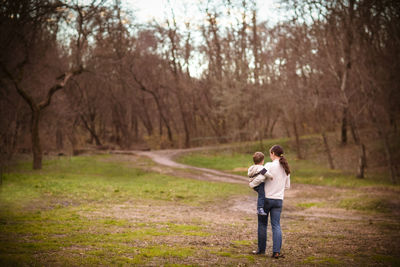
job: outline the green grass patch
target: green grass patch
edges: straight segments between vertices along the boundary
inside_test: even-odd
[[[189,236],[207,236],[211,235],[210,233],[206,232],[203,231],[204,227],[203,227],[196,225],[177,224],[173,223],[168,223],[166,228],[169,233],[175,233],[180,235]]]
[[[255,256],[253,255],[243,254],[235,252],[237,251],[231,250],[227,251],[220,248],[212,247],[214,248],[208,248],[208,249],[210,252],[212,254],[223,257],[234,259],[244,259],[248,262],[250,263],[254,263],[255,261]]]
[[[47,264],[76,266],[85,265],[121,265],[142,264],[154,258],[171,259],[184,258],[193,254],[194,249],[178,245],[170,246],[154,244],[155,238],[171,237],[204,237],[212,234],[197,222],[182,224],[172,222],[138,223],[112,216],[106,212],[117,204],[122,209],[136,203],[147,203],[156,208],[158,204],[199,206],[216,202],[234,195],[248,194],[247,188],[242,185],[200,181],[159,174],[131,167],[125,163],[120,163],[110,160],[110,156],[82,156],[45,161],[43,169],[38,171],[30,170],[30,164],[22,163],[14,166],[11,172],[4,175],[0,193],[0,265],[36,265],[40,262]],[[143,247],[144,242],[149,245]],[[36,255],[42,255],[39,259]]]
[[[269,148],[274,144],[286,144],[288,140],[286,139],[274,139],[261,142],[249,142],[234,144],[228,147],[224,146],[211,150],[194,152],[186,153],[176,160],[180,162],[189,165],[225,171],[242,175],[247,175],[247,168],[253,164],[252,155],[257,151],[262,151],[266,157],[266,162],[269,158]]]
[[[379,212],[384,213],[391,212],[391,207],[388,200],[383,198],[377,198],[365,196],[360,196],[362,197],[352,198],[348,198],[342,199],[339,203],[339,207],[347,209],[351,209],[372,212]]]
[[[232,244],[236,246],[249,246],[254,245],[254,241],[250,240],[234,240],[236,241],[232,241]]]
[[[383,264],[386,266],[400,266],[400,259],[399,257],[395,257],[390,255],[383,255],[377,254],[372,256],[372,259],[378,263]]]
[[[0,226],[0,236],[2,241],[0,245],[0,260],[5,263],[18,262],[23,265],[34,262],[34,255],[41,254],[70,253],[74,254],[66,261],[66,265],[77,265],[83,261],[84,265],[97,264],[112,264],[121,263],[128,264],[145,262],[151,258],[184,258],[192,254],[194,250],[186,247],[174,246],[154,245],[143,247],[135,247],[146,242],[153,243],[154,239],[160,236],[207,236],[211,234],[205,231],[200,225],[178,224],[169,222],[149,223],[133,223],[125,220],[94,218],[90,219],[86,217],[77,215],[79,207],[69,207],[63,209],[43,211],[39,214],[31,214],[27,212],[9,217],[2,216],[3,222]],[[101,257],[97,263],[93,257]],[[79,254],[73,253],[78,247]]]
[[[207,151],[202,151],[187,153],[178,158],[178,162],[194,166],[220,170],[245,176],[247,175],[247,168],[253,164],[252,160],[252,156],[255,151],[262,151],[266,157],[265,162],[270,161],[269,156],[269,148],[274,144],[279,144],[283,146],[285,150],[285,154],[291,168],[291,179],[292,183],[298,183],[318,185],[323,185],[339,187],[354,187],[377,186],[390,188],[398,190],[400,186],[392,185],[390,179],[382,174],[369,175],[367,178],[361,179],[356,178],[355,174],[342,170],[333,170],[319,163],[309,160],[298,160],[289,139],[273,139],[267,141],[259,142],[245,143],[227,148],[223,146],[221,148]],[[302,137],[304,147],[315,145],[314,143],[319,141],[318,137],[310,136]]]
[[[319,257],[311,256],[307,258],[302,262],[305,264],[321,264],[336,265],[340,265],[341,263],[340,261],[332,257]]]
[[[200,153],[191,153],[186,154],[178,159],[179,162],[189,165],[200,167],[208,168],[225,171],[234,172],[234,169],[242,168],[246,168],[252,165],[252,158],[245,154],[240,154],[236,152],[223,151],[219,153],[217,152],[212,152],[208,153],[204,152]],[[237,172],[243,175],[248,172],[241,171]]]
[[[194,249],[187,247],[180,247],[179,249],[162,245],[160,246],[155,246],[143,248],[138,249],[140,250],[139,254],[144,257],[149,258],[156,257],[160,257],[164,258],[171,257],[185,258],[194,254]]]
[[[76,204],[89,202],[104,203],[114,203],[141,198],[168,201],[177,201],[193,205],[214,200],[233,195],[248,193],[246,189],[238,185],[213,182],[206,182],[163,175],[125,166],[117,163],[101,161],[99,156],[91,157],[79,157],[67,159],[55,160],[46,163],[43,170],[37,171],[27,171],[23,163],[12,172],[4,175],[0,200],[2,204],[15,208],[23,208],[29,206],[40,206],[40,202],[45,202],[45,206],[61,207]]]
[[[324,203],[318,202],[307,202],[303,203],[298,203],[295,205],[301,208],[305,208],[305,209],[313,207],[323,207],[324,205]]]
[[[163,266],[168,267],[191,267],[200,266],[198,265],[194,265],[188,264],[190,265],[184,264],[178,264],[168,263]]]

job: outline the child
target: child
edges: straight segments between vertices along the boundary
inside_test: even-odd
[[[248,170],[249,182],[249,186],[258,192],[257,209],[257,214],[264,216],[266,216],[267,215],[263,209],[265,200],[265,191],[264,187],[265,183],[264,182],[266,178],[273,179],[271,175],[267,173],[267,171],[264,167],[264,154],[261,152],[255,152],[253,156],[253,161],[255,165],[250,166]],[[253,181],[261,181],[259,180],[263,181],[263,182],[256,186],[254,185]]]

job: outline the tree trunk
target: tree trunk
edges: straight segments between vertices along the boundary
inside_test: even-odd
[[[63,135],[60,127],[58,124],[56,131],[56,147],[58,151],[62,150],[63,148]]]
[[[365,145],[363,144],[361,144],[360,147],[359,165],[358,167],[357,178],[365,178],[364,173],[366,166],[366,158]]]
[[[350,119],[350,128],[354,142],[355,142],[355,144],[359,145],[360,143],[360,138],[355,124],[353,120],[354,119]]]
[[[160,115],[159,118],[159,133],[160,139],[162,137],[163,133],[163,125],[161,115],[159,114]]]
[[[31,127],[31,139],[32,143],[33,163],[33,169],[41,169],[42,167],[42,151],[40,143],[39,129],[40,111],[41,110],[36,109],[32,110]]]
[[[97,134],[95,134],[91,136],[95,137],[94,138],[97,146],[101,146],[102,144]]]
[[[132,114],[133,112],[131,119],[131,131],[135,132],[134,133],[134,140],[136,141],[138,140],[139,132],[138,121],[137,117],[136,112],[133,111]]]
[[[390,146],[388,134],[383,136],[384,148],[387,160],[389,165],[391,176],[391,177],[393,184],[397,184],[398,174],[398,170],[395,162],[394,161],[393,152]]]
[[[300,140],[298,132],[297,125],[296,121],[294,119],[293,124],[293,128],[295,136],[296,146],[297,157],[298,159],[302,159],[301,148]]]
[[[94,139],[97,146],[101,146],[102,145],[100,141],[99,136],[96,131],[96,125],[94,119],[90,121],[90,125],[92,130],[94,131],[90,133]]]
[[[147,132],[148,136],[154,135],[153,134],[153,126],[149,115],[143,98],[143,116],[139,116]]]
[[[276,124],[279,118],[279,113],[278,115],[274,117],[271,127],[269,129],[268,133],[268,137],[272,138],[273,136],[273,131]]]
[[[386,132],[383,131],[384,127],[381,125],[381,121],[377,119],[377,117],[374,112],[373,110],[369,110],[370,116],[372,120],[376,125],[376,129],[380,138],[381,138],[383,143],[385,154],[384,154],[389,167],[393,184],[397,184],[398,175],[399,175],[398,171],[397,162],[395,162],[394,157],[389,138],[390,133]]]
[[[331,152],[328,142],[327,137],[325,132],[322,132],[322,136],[325,148],[326,154],[327,152],[328,160],[329,164],[331,169],[335,169],[335,168],[332,155]]]
[[[166,119],[165,118],[164,123],[167,129],[168,139],[169,140],[171,144],[173,144],[173,140],[172,131],[170,126]]]
[[[68,135],[68,138],[71,144],[72,150],[73,152],[77,147],[77,145],[78,143],[74,133],[75,132],[74,128]]]
[[[290,125],[286,119],[284,119],[283,122],[285,131],[288,138],[291,138],[290,129],[289,130]]]
[[[18,116],[15,121],[15,126],[14,133],[12,139],[11,147],[9,153],[8,153],[9,155],[7,159],[8,160],[10,160],[14,153],[15,153],[17,145],[18,138],[20,127],[21,129],[21,123],[19,119],[18,120]]]
[[[181,92],[178,90],[181,90],[181,88],[178,88],[177,96],[178,100],[179,109],[182,117],[182,121],[185,135],[185,140],[184,144],[185,148],[189,148],[190,146],[190,133],[189,129],[187,116],[183,102]],[[170,131],[168,127],[168,132],[170,138]],[[178,79],[175,80],[178,81]]]
[[[152,95],[153,98],[156,104],[159,114],[160,117],[167,129],[168,137],[169,141],[173,144],[173,138],[171,128],[167,119],[163,111],[162,106],[163,106],[161,102],[160,103],[160,98],[158,94],[154,91],[149,89],[136,77],[135,73],[131,72],[132,76],[136,82],[139,86],[141,90]],[[146,120],[142,120],[149,134],[153,132],[153,129],[150,118],[147,112],[146,106],[144,105],[144,111],[146,116]],[[144,99],[142,96],[142,102],[144,103]],[[149,128],[145,125],[147,125],[152,128]],[[144,122],[146,121],[147,123]]]
[[[184,118],[184,122],[185,138],[185,148],[189,148],[190,146],[190,134],[188,126],[186,121]]]
[[[342,120],[341,135],[341,143],[342,145],[346,145],[347,143],[347,133],[348,115],[348,109],[346,106],[343,110]]]
[[[260,68],[259,57],[259,45],[257,27],[258,29],[257,19],[257,15],[256,10],[253,10],[252,22],[252,28],[253,36],[252,43],[254,62],[254,80],[256,85],[260,84],[259,83],[259,72]]]
[[[82,73],[83,69],[80,65],[79,69],[69,72],[63,74],[56,78],[58,82],[54,85],[48,89],[46,98],[38,104],[36,104],[31,96],[20,87],[19,83],[7,69],[3,67],[4,71],[8,77],[13,83],[18,93],[26,102],[30,106],[31,110],[31,139],[32,143],[33,163],[33,169],[42,169],[42,151],[40,143],[39,130],[40,112],[49,106],[51,102],[52,96],[59,90],[63,89],[70,78],[81,73]]]
[[[91,120],[92,121],[88,122],[87,121],[83,115],[81,115],[81,119],[83,123],[85,128],[87,129],[90,134],[91,139],[90,143],[92,143],[93,138],[94,139],[97,146],[101,146],[102,144],[98,135],[96,132],[95,123],[94,121],[95,117],[91,116],[89,116]]]

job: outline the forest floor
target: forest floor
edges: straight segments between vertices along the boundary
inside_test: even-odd
[[[256,195],[246,184],[247,178],[236,174],[239,170],[221,171],[174,162],[176,158],[183,153],[200,151],[200,150],[170,150],[141,152],[137,151],[120,154],[74,157],[47,161],[42,172],[29,171],[28,163],[18,166],[4,177],[0,195],[0,265],[86,266],[101,265],[174,266],[313,266],[317,265],[374,266],[400,266],[400,208],[399,187],[395,186],[368,185],[355,187],[305,184],[292,182],[292,188],[285,193],[284,207],[281,220],[283,235],[283,252],[287,258],[276,260],[270,258],[272,246],[271,228],[268,228],[267,255],[255,256],[249,253],[256,248],[257,217],[255,213]]]

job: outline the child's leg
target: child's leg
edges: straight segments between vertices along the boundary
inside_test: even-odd
[[[263,209],[265,200],[265,184],[264,182],[257,186],[258,197],[257,202],[257,210]]]

